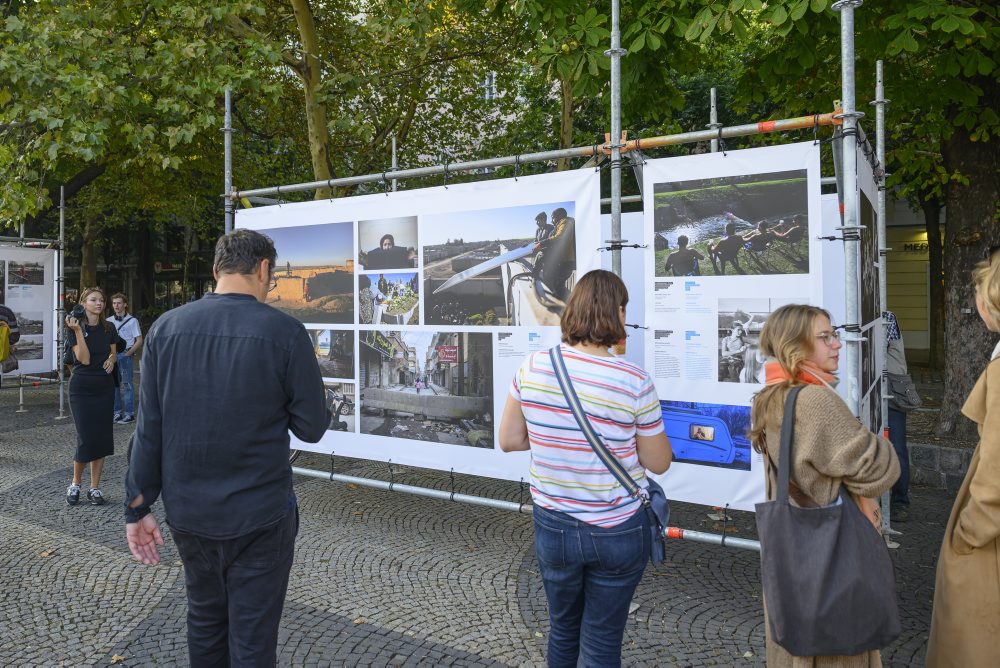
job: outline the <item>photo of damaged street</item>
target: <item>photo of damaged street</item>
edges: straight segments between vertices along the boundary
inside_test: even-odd
[[[370,330],[359,332],[360,432],[366,434],[492,449],[494,444],[492,333],[389,331]]]

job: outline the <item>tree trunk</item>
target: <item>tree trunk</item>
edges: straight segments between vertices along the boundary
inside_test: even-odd
[[[953,135],[942,143],[942,154],[945,167],[949,173],[959,172],[969,180],[968,186],[956,182],[950,184],[946,198],[946,216],[944,251],[945,307],[945,390],[937,433],[941,436],[952,434],[975,439],[977,434],[974,424],[960,414],[960,408],[989,359],[995,340],[980,319],[974,304],[974,289],[970,272],[981,258],[984,248],[996,244],[1000,238],[1000,227],[996,218],[996,205],[1000,198],[1000,179],[996,167],[996,140],[972,141],[967,130],[956,123]],[[981,82],[985,93],[980,103],[985,108],[997,108],[1000,101],[1000,87],[994,82]]]
[[[572,82],[565,79],[560,80],[561,100],[560,132],[559,139],[559,147],[562,149],[573,147],[573,103]],[[570,159],[564,158],[557,161],[557,171],[564,171],[570,169]]]
[[[88,219],[85,225],[82,239],[79,292],[81,295],[86,288],[97,287],[97,260],[98,256],[96,242],[103,226],[94,219]]]
[[[322,83],[322,68],[318,57],[319,47],[316,28],[312,11],[308,0],[291,0],[302,44],[302,61],[297,71],[303,82],[308,137],[314,177],[317,181],[332,179],[332,168],[329,155],[329,130],[327,124],[327,110],[325,105],[317,99]],[[323,188],[316,191],[315,199],[326,199],[330,197],[329,189]]]
[[[935,195],[922,200],[921,205],[924,215],[929,257],[929,299],[930,303],[929,318],[929,363],[932,368],[941,369],[944,362],[943,352],[944,336],[944,285],[942,273],[941,202]]]

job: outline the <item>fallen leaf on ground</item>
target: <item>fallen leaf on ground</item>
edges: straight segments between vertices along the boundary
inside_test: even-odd
[[[39,557],[45,558],[50,556],[55,552],[55,548],[51,548],[44,551],[39,554]]]
[[[124,656],[116,654],[112,656],[111,661],[112,664],[116,664],[121,663],[125,660]]]

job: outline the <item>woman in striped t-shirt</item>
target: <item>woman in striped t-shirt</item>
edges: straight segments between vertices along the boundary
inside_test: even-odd
[[[557,381],[548,350],[530,354],[514,377],[500,426],[498,443],[503,451],[531,450],[530,470],[536,550],[549,607],[551,625],[547,656],[549,666],[576,666],[581,654],[585,665],[620,666],[622,640],[630,602],[650,554],[650,520],[639,500],[631,497],[599,459],[580,430]],[[622,280],[612,273],[597,269],[584,275],[574,288],[562,319],[562,353],[574,388],[592,425],[639,486],[647,487],[645,469],[661,474],[669,467],[673,454],[663,427],[659,402],[649,375],[637,366],[611,356],[607,349],[625,337],[624,322],[628,294]]]

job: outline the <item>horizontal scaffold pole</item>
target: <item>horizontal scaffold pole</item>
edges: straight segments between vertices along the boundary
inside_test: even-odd
[[[369,183],[441,175],[449,173],[571,158],[588,158],[611,153],[610,143],[604,143],[556,150],[477,160],[465,161],[415,168],[272,187],[233,191],[230,196],[234,200],[245,197],[278,196],[289,193],[358,185]],[[770,121],[656,137],[629,140],[623,150],[646,149],[706,141],[713,139],[741,137],[840,124],[837,112]]]
[[[532,513],[532,505],[457,493],[452,491],[435,489],[403,484],[370,478],[325,472],[320,470],[293,467],[292,472],[299,475],[388,491],[406,493],[440,500],[451,501],[523,513]],[[676,527],[670,527],[663,531],[667,539],[684,540],[712,544],[760,552],[760,546],[758,541],[719,534],[697,531],[686,530]]]

